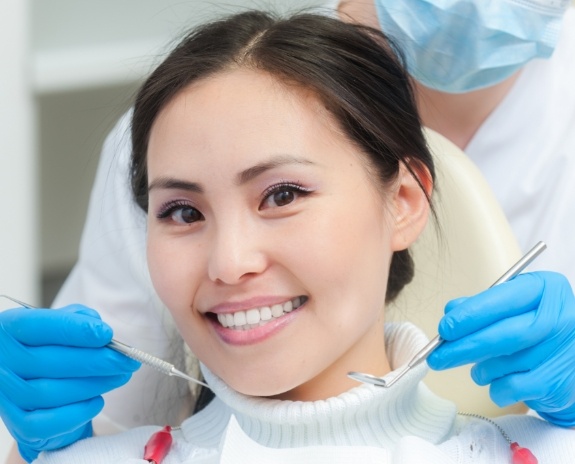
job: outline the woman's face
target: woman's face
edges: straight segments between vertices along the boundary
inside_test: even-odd
[[[382,312],[384,305],[389,266],[393,251],[407,247],[405,231],[401,231],[403,173],[395,184],[378,189],[359,150],[342,135],[330,115],[310,92],[284,86],[269,75],[248,70],[235,70],[195,83],[179,94],[159,114],[150,134],[148,157],[149,186],[148,259],[152,279],[157,292],[171,312],[185,340],[197,357],[230,386],[245,394],[300,400],[314,400],[336,395],[356,384],[345,376],[351,370],[382,374],[389,370],[384,349]]]

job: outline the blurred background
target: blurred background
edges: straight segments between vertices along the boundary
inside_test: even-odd
[[[108,0],[88,1],[66,0],[1,0],[0,8],[0,218],[0,291],[35,305],[49,305],[75,261],[91,188],[104,138],[117,120],[130,107],[133,94],[146,75],[187,28],[214,17],[247,8],[271,8],[279,12],[326,3],[319,0]],[[9,446],[8,435],[0,422],[0,463],[4,462]],[[10,307],[10,303],[0,301],[0,310]]]

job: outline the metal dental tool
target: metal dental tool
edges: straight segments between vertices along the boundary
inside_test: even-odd
[[[176,369],[174,365],[163,360],[138,349],[113,339],[106,346],[131,358],[149,366],[164,374],[171,376],[175,376],[198,384],[209,388],[209,385],[197,379],[191,377],[177,369]],[[36,307],[6,295],[0,295],[0,298],[5,298],[10,300],[17,304],[30,309],[39,309]]]
[[[444,341],[438,334],[422,349],[402,368],[396,373],[394,373],[392,378],[387,380],[383,377],[379,377],[364,373],[356,372],[349,372],[348,375],[351,378],[360,382],[388,388],[394,384],[402,377],[413,368],[425,360],[433,350]],[[498,285],[507,281],[518,275],[523,270],[542,252],[546,249],[546,244],[540,241],[529,251],[514,265],[494,283],[489,288]]]

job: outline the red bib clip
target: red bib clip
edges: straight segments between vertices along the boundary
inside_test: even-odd
[[[144,454],[144,459],[153,464],[160,464],[168,453],[172,444],[171,427],[168,425],[159,431],[153,434],[145,445]]]
[[[529,449],[521,447],[517,442],[513,442],[510,446],[512,453],[512,464],[538,464],[538,460],[536,458]]]

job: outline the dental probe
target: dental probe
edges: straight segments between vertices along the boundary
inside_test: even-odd
[[[207,384],[197,379],[191,377],[177,369],[174,365],[168,362],[147,353],[143,351],[113,339],[106,346],[131,358],[155,369],[160,372],[169,376],[176,376],[209,388]],[[39,309],[39,308],[23,302],[7,295],[0,295],[0,298],[5,298],[10,300],[17,304],[30,309]]]
[[[438,335],[437,335],[422,349],[400,370],[389,380],[369,374],[357,372],[349,372],[348,377],[363,383],[367,383],[386,388],[390,387],[398,381],[402,377],[413,368],[425,360],[433,350],[445,341]],[[517,275],[523,270],[542,252],[546,249],[546,244],[540,241],[503,275],[488,288],[490,288],[510,280]]]

